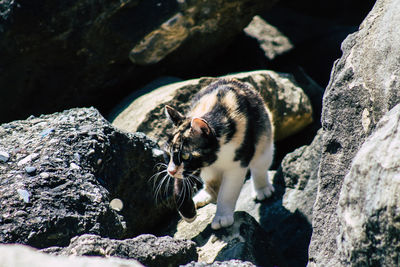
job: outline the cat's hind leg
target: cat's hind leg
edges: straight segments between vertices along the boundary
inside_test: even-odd
[[[253,190],[253,197],[258,200],[263,200],[270,197],[275,190],[272,184],[270,183],[268,175],[268,169],[272,163],[273,157],[273,147],[271,144],[260,156],[254,159],[250,163],[250,169],[252,178]]]

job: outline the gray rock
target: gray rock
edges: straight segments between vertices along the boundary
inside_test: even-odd
[[[343,55],[335,64],[331,75],[331,79],[325,93],[322,116],[323,136],[322,155],[319,171],[318,192],[313,212],[313,233],[309,251],[309,266],[338,266],[338,246],[336,238],[339,233],[337,211],[338,201],[344,178],[350,169],[351,163],[354,157],[366,138],[373,132],[377,122],[386,112],[400,102],[400,62],[396,55],[400,55],[400,28],[396,26],[400,21],[400,6],[396,0],[378,0],[373,9],[361,25],[359,31],[348,36],[342,45]]]
[[[341,263],[345,266],[400,266],[400,230],[399,226],[400,214],[400,201],[399,197],[400,187],[400,104],[398,104],[379,121],[374,132],[364,143],[354,158],[349,172],[345,177],[339,200],[338,216],[340,224],[339,229],[338,244]]]
[[[297,189],[285,188],[281,182],[282,178],[279,172],[275,174],[270,172],[269,177],[273,177],[273,182],[275,189],[274,195],[268,200],[261,202],[255,201],[252,197],[252,185],[250,181],[246,182],[243,187],[236,206],[236,211],[244,211],[253,217],[267,234],[268,238],[268,244],[274,248],[274,254],[284,260],[277,266],[304,266],[307,262],[307,253],[312,230],[308,213],[311,208],[307,205],[312,205],[317,191],[316,182],[311,179],[303,190]],[[271,254],[266,254],[267,257]]]
[[[90,256],[113,257],[117,257],[125,259],[134,259],[140,262],[146,266],[175,266],[197,260],[196,244],[188,240],[178,240],[168,236],[162,237],[157,237],[148,234],[142,235],[135,238],[122,240],[116,240],[105,238],[95,235],[84,235],[71,239],[69,246],[64,248],[56,247],[51,247],[41,251],[56,255],[71,256],[69,255],[80,256]]]
[[[250,23],[244,30],[247,35],[253,37],[258,41],[260,47],[264,52],[267,59],[272,60],[276,57],[289,51],[293,48],[293,46],[288,38],[284,35],[275,27],[271,25],[259,16],[255,16]]]
[[[322,152],[322,130],[319,130],[312,143],[308,146],[304,146],[297,149],[293,152],[288,154],[283,160],[277,174],[277,176],[283,175],[274,179],[283,179],[286,189],[283,199],[283,206],[292,212],[299,211],[305,216],[310,224],[312,221],[313,207],[317,194],[319,164]]]
[[[259,266],[281,266],[284,261],[279,251],[273,245],[269,236],[260,226],[253,217],[247,213],[242,211],[238,211],[234,213],[235,223],[230,227],[216,231],[212,230],[210,224],[214,216],[216,209],[216,205],[212,204],[208,205],[199,209],[195,221],[191,223],[181,220],[176,227],[174,237],[179,238],[190,239],[197,243],[200,266],[204,263],[211,264],[218,264],[215,262],[225,262],[233,259],[250,262]]]
[[[115,129],[93,108],[87,109],[75,109],[21,121],[16,121],[0,126],[0,142],[6,151],[13,151],[9,161],[0,167],[0,177],[7,177],[0,181],[0,217],[2,222],[0,226],[0,243],[21,243],[40,248],[67,245],[72,237],[86,233],[90,233],[108,237],[119,238],[152,231],[153,227],[164,220],[171,210],[162,204],[155,205],[153,190],[149,179],[155,171],[154,166],[163,159],[162,154],[155,155],[153,151],[158,151],[157,145],[142,134],[125,134]],[[116,197],[122,200],[124,208],[118,213],[110,207],[109,202]],[[27,163],[33,164],[37,169],[36,173],[29,177],[24,169]],[[44,136],[39,135],[45,130],[50,128],[55,129],[51,134]],[[27,217],[13,216],[20,211],[26,212]]]
[[[216,261],[212,263],[198,262],[192,262],[188,264],[184,265],[181,266],[183,267],[229,267],[233,266],[240,267],[255,267],[256,265],[252,264],[254,263],[238,260],[230,260],[228,261]]]
[[[9,160],[10,156],[9,153],[2,151],[0,151],[0,161],[1,163],[5,163]]]
[[[0,247],[0,267],[22,267],[26,266],[35,267],[68,267],[72,266],[77,267],[96,267],[100,266],[105,267],[137,267],[144,266],[134,260],[127,260],[114,257],[106,258],[108,259],[97,257],[76,257],[54,256],[42,253],[30,247],[22,245],[6,245],[2,244]]]
[[[32,166],[26,166],[25,169],[26,173],[30,175],[35,175],[36,171],[36,167]]]
[[[37,3],[7,0],[0,2],[0,88],[6,88],[7,92],[0,99],[0,123],[23,118],[31,114],[47,113],[72,107],[93,105],[111,108],[119,96],[128,94],[135,85],[143,84],[171,70],[184,70],[197,68],[202,61],[211,60],[228,45],[235,35],[241,32],[259,10],[269,7],[277,1],[224,0],[216,2],[212,0],[194,0],[186,1],[168,0],[126,1],[122,3],[86,0],[74,0],[66,2],[57,2],[46,0]],[[142,66],[151,64],[152,72]]]

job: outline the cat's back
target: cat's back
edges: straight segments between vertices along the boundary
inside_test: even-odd
[[[234,151],[234,160],[240,160],[242,166],[248,165],[250,161],[259,148],[272,140],[273,132],[270,115],[260,94],[249,85],[234,79],[221,79],[211,84],[200,91],[195,95],[192,101],[192,108],[189,116],[203,118],[210,124],[220,142],[220,146],[224,146],[231,147]]]

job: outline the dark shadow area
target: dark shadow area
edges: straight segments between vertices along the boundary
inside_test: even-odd
[[[261,205],[259,209],[260,223],[261,227],[264,229],[277,251],[279,251],[284,259],[287,266],[306,266],[308,261],[308,247],[310,242],[312,231],[312,226],[304,214],[297,210],[294,212],[287,210],[282,204],[283,198],[285,191],[284,183],[282,173],[278,171],[275,176],[274,182],[275,180],[274,186],[276,190],[273,197],[260,203]]]

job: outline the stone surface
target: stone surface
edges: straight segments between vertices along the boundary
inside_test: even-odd
[[[139,267],[143,265],[134,260],[128,260],[112,257],[106,259],[98,257],[75,257],[53,256],[42,253],[30,247],[21,245],[4,245],[0,245],[0,267],[21,267],[25,266],[36,267],[68,267],[72,266],[77,267],[96,267],[100,266],[105,267]]]
[[[262,17],[258,16],[254,16],[252,20],[248,26],[243,30],[247,35],[252,37],[256,39],[259,44],[261,48],[264,52],[267,59],[272,60],[278,56],[291,50],[293,46],[288,38],[284,35],[275,27],[266,22]]]
[[[250,262],[245,262],[238,260],[232,260],[228,261],[216,261],[212,263],[200,262],[192,262],[182,266],[187,267],[229,267],[233,266],[242,267],[253,267],[257,266],[255,265]]]
[[[122,240],[116,240],[105,238],[95,235],[83,235],[72,239],[68,247],[63,248],[59,247],[51,247],[41,251],[56,255],[71,256],[69,255],[80,256],[89,256],[116,257],[126,259],[134,259],[147,266],[176,266],[197,260],[196,244],[188,240],[178,240],[168,236],[162,237],[157,237],[148,234],[142,235],[135,238]]]
[[[178,223],[174,237],[180,238],[190,239],[197,243],[198,248],[199,262],[205,262],[210,264],[216,261],[228,261],[233,259],[237,259],[243,261],[248,261],[259,266],[270,266],[279,265],[283,261],[276,252],[270,241],[268,236],[256,221],[248,213],[241,211],[235,212],[234,216],[235,222],[231,227],[226,228],[215,231],[211,229],[211,222],[214,216],[216,209],[216,205],[212,204],[208,205],[198,210],[198,214],[196,220],[192,223],[188,223],[182,220]]]
[[[235,78],[243,82],[247,82],[253,85],[262,95],[266,104],[270,109],[273,115],[273,120],[275,127],[275,139],[282,139],[299,131],[312,122],[312,108],[309,100],[302,90],[294,81],[290,75],[280,74],[270,71],[255,71],[225,76],[223,78]],[[121,129],[132,132],[139,131],[143,132],[162,143],[170,126],[165,118],[164,111],[165,104],[173,106],[184,113],[189,109],[191,97],[201,89],[217,79],[215,78],[201,78],[172,84],[164,86],[142,96],[135,100],[113,120],[113,125]]]
[[[2,151],[0,151],[0,162],[3,163],[7,162],[8,161],[10,157],[9,153]]]
[[[322,130],[319,130],[312,143],[308,146],[303,146],[288,154],[283,160],[277,174],[278,178],[274,179],[283,179],[286,189],[286,191],[283,197],[283,206],[293,213],[297,210],[306,217],[310,224],[312,221],[313,208],[317,193],[319,164],[322,152]]]
[[[21,243],[40,248],[57,245],[62,246],[67,245],[71,237],[86,233],[90,233],[108,237],[119,238],[151,231],[154,227],[166,218],[171,210],[162,204],[155,205],[153,189],[149,179],[155,171],[154,166],[163,159],[156,144],[148,139],[142,134],[124,134],[115,129],[93,108],[87,109],[74,109],[39,117],[32,117],[24,121],[17,121],[0,125],[0,151],[10,151],[10,158],[6,163],[0,164],[0,243]],[[116,197],[122,200],[124,208],[118,213],[109,206],[109,202]],[[24,171],[27,165],[37,168],[35,174],[29,175]],[[55,129],[45,136],[41,135],[45,129]]]
[[[345,177],[339,200],[338,216],[340,224],[339,228],[338,245],[341,262],[343,266],[400,266],[400,201],[399,197],[400,187],[400,104],[398,104],[379,121],[374,132],[363,144],[354,158],[349,172]]]
[[[331,79],[325,93],[322,117],[323,135],[322,154],[319,172],[317,199],[313,211],[313,232],[309,254],[309,266],[338,266],[338,246],[336,238],[339,233],[337,210],[338,200],[344,178],[350,169],[351,162],[365,140],[373,131],[377,122],[386,112],[400,102],[400,91],[398,90],[400,82],[400,62],[398,56],[400,52],[400,28],[395,26],[400,22],[400,6],[396,0],[378,0],[373,9],[362,23],[358,32],[348,36],[342,45],[343,55],[335,64],[331,75]]]
[[[233,1],[223,0],[189,0],[185,1],[169,0],[162,1],[154,0],[139,1],[135,0],[105,2],[98,0],[76,0],[65,2],[57,2],[45,0],[36,3],[20,0],[10,1],[0,1],[0,88],[4,88],[0,100],[0,122],[24,118],[31,114],[49,113],[72,107],[93,105],[100,106],[107,110],[117,103],[119,97],[167,72],[191,69],[201,66],[201,61],[211,61],[250,21],[257,12],[274,4],[276,0],[263,1],[237,0]],[[142,65],[152,64],[151,71]]]
[[[290,169],[290,166],[309,165],[309,173],[305,172],[306,167],[301,167],[304,173],[298,174],[301,178],[294,188],[284,188],[284,177],[288,176],[285,171],[269,172],[269,177],[272,177],[276,191],[272,198],[262,202],[254,201],[251,195],[252,187],[250,180],[246,182],[243,187],[236,206],[235,219],[239,218],[237,224],[243,224],[252,229],[262,229],[254,235],[249,233],[241,236],[246,240],[246,246],[239,249],[234,249],[234,255],[222,252],[227,246],[236,247],[237,227],[227,229],[225,235],[219,236],[215,233],[210,231],[210,224],[215,213],[215,205],[210,204],[198,210],[196,220],[191,223],[180,221],[172,232],[176,238],[184,238],[193,240],[198,244],[199,262],[206,262],[213,265],[216,260],[223,261],[231,259],[239,259],[259,265],[267,259],[266,265],[273,263],[279,266],[305,266],[307,262],[308,247],[311,236],[312,207],[317,191],[317,176],[313,168],[320,155],[314,148],[320,146],[321,138],[317,138],[311,146],[301,148],[290,156],[292,160],[284,160],[286,166],[285,170]],[[238,257],[243,250],[250,248],[255,249],[249,254],[254,256]],[[260,250],[264,256],[259,256]],[[251,218],[243,221],[247,217]]]

